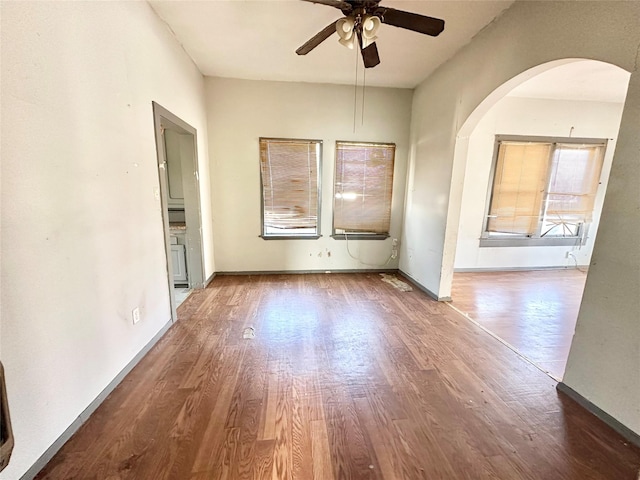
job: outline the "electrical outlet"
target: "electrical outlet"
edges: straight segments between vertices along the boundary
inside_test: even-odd
[[[398,240],[397,238],[393,238],[392,242],[392,246],[395,247],[398,245]]]
[[[137,307],[132,310],[132,319],[134,325],[140,321],[140,312],[139,307]]]

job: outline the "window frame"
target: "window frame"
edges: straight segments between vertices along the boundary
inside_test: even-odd
[[[515,247],[538,246],[581,246],[586,244],[590,227],[592,222],[580,224],[577,229],[577,235],[564,237],[540,237],[544,220],[544,215],[541,209],[539,216],[537,229],[533,236],[511,234],[491,234],[487,230],[491,205],[493,198],[493,191],[500,146],[501,142],[509,142],[551,143],[552,147],[548,159],[550,163],[559,144],[577,144],[599,146],[603,146],[599,182],[601,186],[608,139],[596,138],[561,137],[539,136],[495,135],[494,150],[488,185],[482,231],[479,241],[479,247]],[[552,169],[549,167],[545,184],[545,200],[548,193],[549,183]],[[546,202],[542,201],[542,208]]]
[[[332,189],[332,232],[331,237],[336,240],[385,240],[391,237],[390,231],[385,233],[347,232],[341,233],[336,233],[335,223],[336,201],[336,181],[338,173],[337,168],[338,146],[340,144],[354,145],[392,147],[394,148],[392,163],[392,168],[390,204],[390,213],[389,230],[391,230],[391,215],[393,212],[393,186],[395,179],[395,173],[397,144],[390,142],[373,142],[345,140],[336,140],[334,152],[334,173]]]
[[[321,232],[321,210],[322,188],[322,171],[323,141],[318,139],[283,138],[269,137],[259,137],[258,145],[259,149],[258,155],[259,165],[260,193],[261,217],[261,234],[258,236],[265,240],[316,240],[322,237]],[[262,159],[260,149],[261,141],[293,142],[302,142],[315,143],[317,150],[316,154],[317,158],[317,163],[316,167],[317,173],[317,208],[316,229],[315,233],[309,234],[299,233],[277,234],[269,234],[265,232],[265,210],[264,187],[262,168]]]

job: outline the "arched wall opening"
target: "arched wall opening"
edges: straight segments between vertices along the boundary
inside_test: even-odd
[[[452,304],[553,377],[560,380],[563,376],[601,213],[630,76],[629,72],[608,63],[586,59],[567,59],[547,63],[528,70],[510,80],[490,94],[474,111],[460,129],[456,139],[453,175],[460,177],[451,185],[460,185],[458,197],[450,196],[450,207],[459,202],[459,208],[449,208],[449,223],[458,214],[456,240],[448,239],[455,247],[453,268],[456,272]],[[580,227],[579,239],[545,236],[546,228],[534,233],[529,245],[526,236],[512,241],[512,235],[495,234],[488,240],[488,210],[493,187],[497,139],[506,137],[533,141],[571,142],[572,137],[606,144],[592,213]],[[570,165],[566,159],[563,164],[567,175]],[[554,269],[545,273],[531,271],[539,269]],[[540,198],[541,206],[544,212],[545,202]]]

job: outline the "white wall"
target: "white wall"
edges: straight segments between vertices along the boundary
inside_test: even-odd
[[[154,196],[159,187],[151,101],[156,101],[198,129],[198,146],[202,194],[206,272],[214,271],[203,76],[145,2],[2,2],[1,6],[2,224],[1,358],[5,367],[16,444],[10,464],[0,478],[16,480],[21,477],[124,367],[170,319],[170,311],[160,202]],[[131,310],[139,305],[142,321],[132,326]]]
[[[396,143],[396,151],[392,206],[391,237],[400,237],[404,199],[412,90],[402,89],[367,88],[365,96],[365,118],[362,126],[359,106],[355,134],[353,128],[354,88],[347,86],[238,80],[218,78],[206,78],[206,87],[210,153],[213,171],[214,219],[216,226],[215,246],[218,272],[250,271],[329,270],[374,268],[388,259],[391,249],[391,238],[384,241],[349,241],[350,252],[362,261],[352,259],[347,252],[347,242],[331,239],[335,140],[352,140]],[[321,239],[316,240],[265,240],[261,239],[261,209],[259,163],[259,137],[318,139],[323,141],[322,172]],[[392,260],[385,267],[397,268],[397,260]]]
[[[413,100],[411,146],[404,231],[400,267],[441,298],[450,294],[462,194],[462,177],[453,160],[466,157],[466,152],[456,152],[456,141],[469,134],[464,128],[469,120],[482,115],[490,103],[512,89],[512,79],[520,83],[553,65],[546,63],[574,58],[606,61],[632,72],[602,216],[564,382],[636,433],[640,433],[640,325],[638,321],[640,265],[638,238],[640,227],[638,186],[640,169],[640,138],[637,134],[640,115],[640,76],[638,59],[640,44],[640,2],[554,2],[520,1],[512,6],[417,88]]]
[[[470,137],[466,166],[455,261],[455,268],[465,270],[484,269],[552,267],[574,267],[576,263],[572,258],[566,258],[566,252],[573,252],[578,265],[588,265],[590,260],[601,211],[623,108],[623,104],[509,97],[505,97],[492,107],[478,124]],[[589,229],[586,245],[580,246],[546,247],[479,247],[479,239],[482,233],[488,190],[491,180],[490,175],[494,152],[496,135],[507,135],[573,137],[609,139],[602,170],[601,181],[595,202],[593,220]]]

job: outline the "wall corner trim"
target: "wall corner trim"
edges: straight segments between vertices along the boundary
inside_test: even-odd
[[[205,280],[203,288],[205,288],[212,282],[216,275],[216,272],[214,272]]]
[[[79,415],[72,423],[53,443],[20,478],[20,480],[33,480],[36,476],[71,437],[89,418],[108,396],[165,334],[173,324],[170,319],[117,375],[83,411]]]
[[[559,382],[556,387],[558,391],[566,395],[588,411],[597,417],[632,444],[640,448],[640,435],[624,425],[613,417],[598,407],[590,401],[567,385],[563,382]]]

